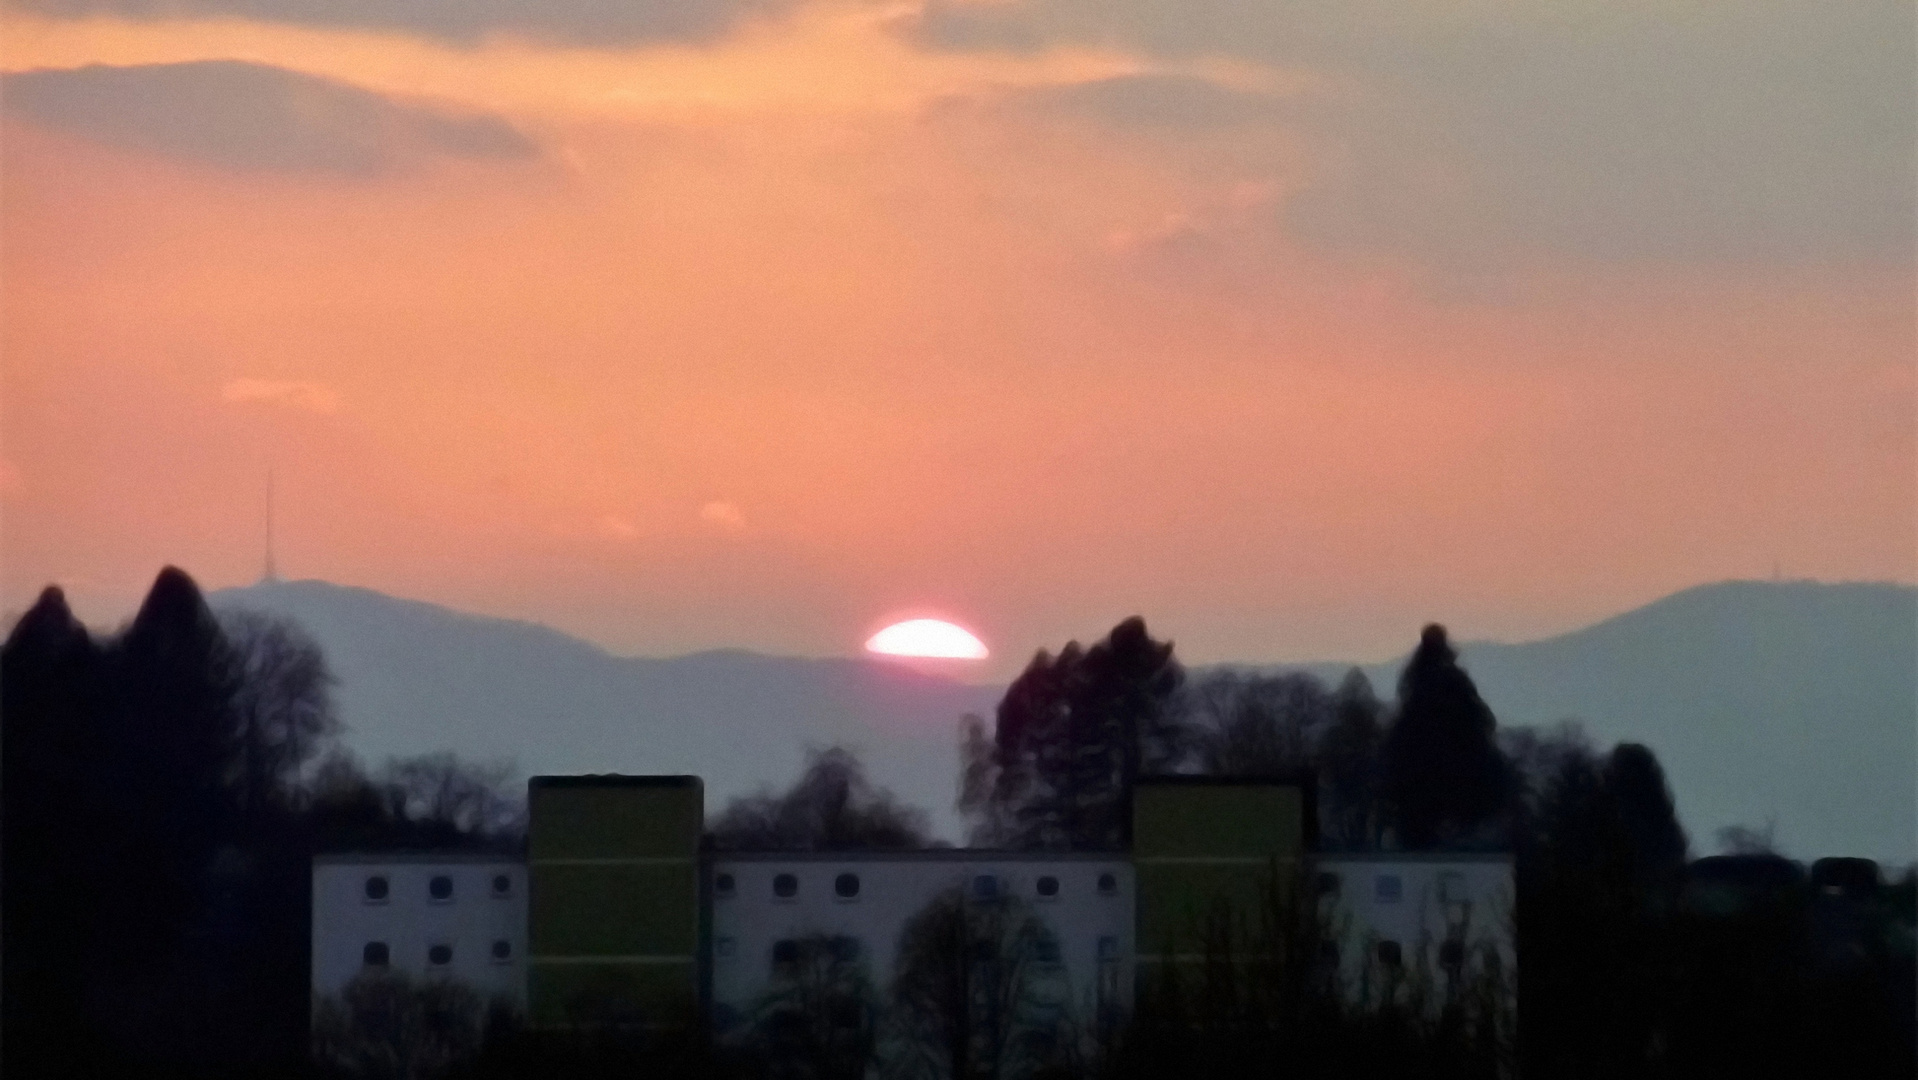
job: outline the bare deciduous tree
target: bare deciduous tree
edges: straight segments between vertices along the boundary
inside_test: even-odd
[[[792,788],[780,795],[769,791],[733,800],[711,825],[712,846],[722,850],[798,851],[895,850],[923,848],[929,844],[929,826],[922,810],[900,803],[891,792],[870,783],[858,758],[843,747],[811,752],[806,770]]]
[[[1027,1075],[1066,1052],[1059,1040],[1070,1028],[1070,994],[1059,959],[1059,943],[1052,930],[1017,898],[995,889],[991,895],[973,895],[961,886],[940,893],[907,923],[900,940],[892,989],[891,1035],[883,1049],[886,1075],[934,1080],[986,1080]]]
[[[295,799],[304,770],[341,727],[334,710],[332,690],[336,682],[316,641],[292,620],[251,611],[223,613],[220,622],[228,644],[234,687],[232,707],[236,746],[229,763],[229,781],[243,814],[255,814],[268,805],[283,805]]]

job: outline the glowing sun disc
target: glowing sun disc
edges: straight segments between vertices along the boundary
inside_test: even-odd
[[[987,647],[974,635],[958,625],[936,619],[912,619],[889,626],[870,637],[865,647],[871,653],[891,656],[954,659],[981,659],[988,656]]]

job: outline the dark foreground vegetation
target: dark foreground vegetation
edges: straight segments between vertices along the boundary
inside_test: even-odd
[[[522,808],[501,790],[504,774],[440,756],[367,769],[340,750],[323,656],[296,626],[255,616],[216,619],[186,575],[167,570],[126,630],[95,639],[51,588],[12,630],[0,660],[0,959],[0,1050],[7,1075],[469,1077],[594,1076],[833,1077],[1485,1076],[1586,1077],[1913,1076],[1914,876],[1843,858],[1802,865],[1766,851],[1760,834],[1729,837],[1734,854],[1693,860],[1660,767],[1645,746],[1592,747],[1575,730],[1500,729],[1438,627],[1428,628],[1388,705],[1356,671],[1333,689],[1308,676],[1219,671],[1191,677],[1137,619],[1092,645],[1037,656],[991,717],[966,720],[961,800],[976,844],[1046,850],[1123,850],[1134,779],[1170,772],[1301,777],[1316,800],[1319,846],[1329,849],[1491,849],[1517,852],[1517,973],[1464,956],[1409,964],[1354,999],[1331,985],[1317,903],[1277,886],[1260,912],[1221,912],[1204,928],[1205,960],[1178,980],[1146,984],[1130,1016],[1047,996],[1045,927],[1015,905],[936,901],[912,923],[892,982],[876,985],[866,959],[833,939],[801,942],[780,964],[777,988],[737,1037],[625,1020],[538,1033],[458,986],[368,978],[315,1012],[308,998],[308,862],[315,851],[468,847],[518,850]],[[927,841],[924,815],[869,785],[850,754],[823,751],[792,790],[735,802],[711,822],[714,847],[803,850],[918,847]]]

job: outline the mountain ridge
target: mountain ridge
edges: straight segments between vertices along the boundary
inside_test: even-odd
[[[957,720],[966,712],[990,714],[1004,687],[970,684],[868,659],[778,656],[724,647],[665,658],[622,656],[539,623],[477,615],[358,587],[306,582],[269,582],[210,594],[215,608],[249,607],[294,617],[319,639],[341,680],[339,700],[351,747],[369,758],[451,749],[473,759],[513,759],[524,772],[692,772],[706,777],[709,804],[787,781],[799,770],[806,747],[845,744],[861,751],[876,781],[930,810],[940,834],[956,839]],[[1696,851],[1709,851],[1718,828],[1776,820],[1782,847],[1805,855],[1854,854],[1907,862],[1918,854],[1918,589],[1898,583],[1744,582],[1694,586],[1582,628],[1528,642],[1471,641],[1459,645],[1461,658],[1503,726],[1548,725],[1574,719],[1601,745],[1630,739],[1651,745],[1667,769]],[[1389,698],[1402,658],[1379,663],[1232,664],[1238,670],[1304,670],[1334,680],[1356,665]]]

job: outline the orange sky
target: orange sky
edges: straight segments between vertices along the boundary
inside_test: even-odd
[[[211,588],[259,576],[265,474],[276,472],[281,571],[549,623],[630,653],[728,646],[850,655],[886,614],[942,614],[977,629],[1006,665],[1139,611],[1191,660],[1389,656],[1435,618],[1464,636],[1525,637],[1569,628],[1688,585],[1730,577],[1918,579],[1911,263],[1809,230],[1749,251],[1605,245],[1534,228],[1494,197],[1456,204],[1489,214],[1485,230],[1380,214],[1382,240],[1328,240],[1295,211],[1334,190],[1345,148],[1370,145],[1294,118],[1382,94],[1356,69],[1090,35],[1023,49],[950,49],[903,30],[919,8],[824,4],[737,28],[714,41],[583,48],[498,35],[475,42],[297,22],[79,19],[9,8],[0,59],[7,71],[232,58],[352,84],[402,106],[502,119],[536,149],[492,158],[397,144],[389,163],[364,175],[218,161],[179,143],[137,143],[10,106],[4,121],[0,600],[16,611],[50,580],[103,623],[126,616],[160,564],[178,563]],[[1075,89],[1129,79],[1146,88],[1193,84],[1262,103],[1254,122],[1135,122],[1079,107]],[[1387,192],[1507,182],[1484,156],[1394,179]]]

